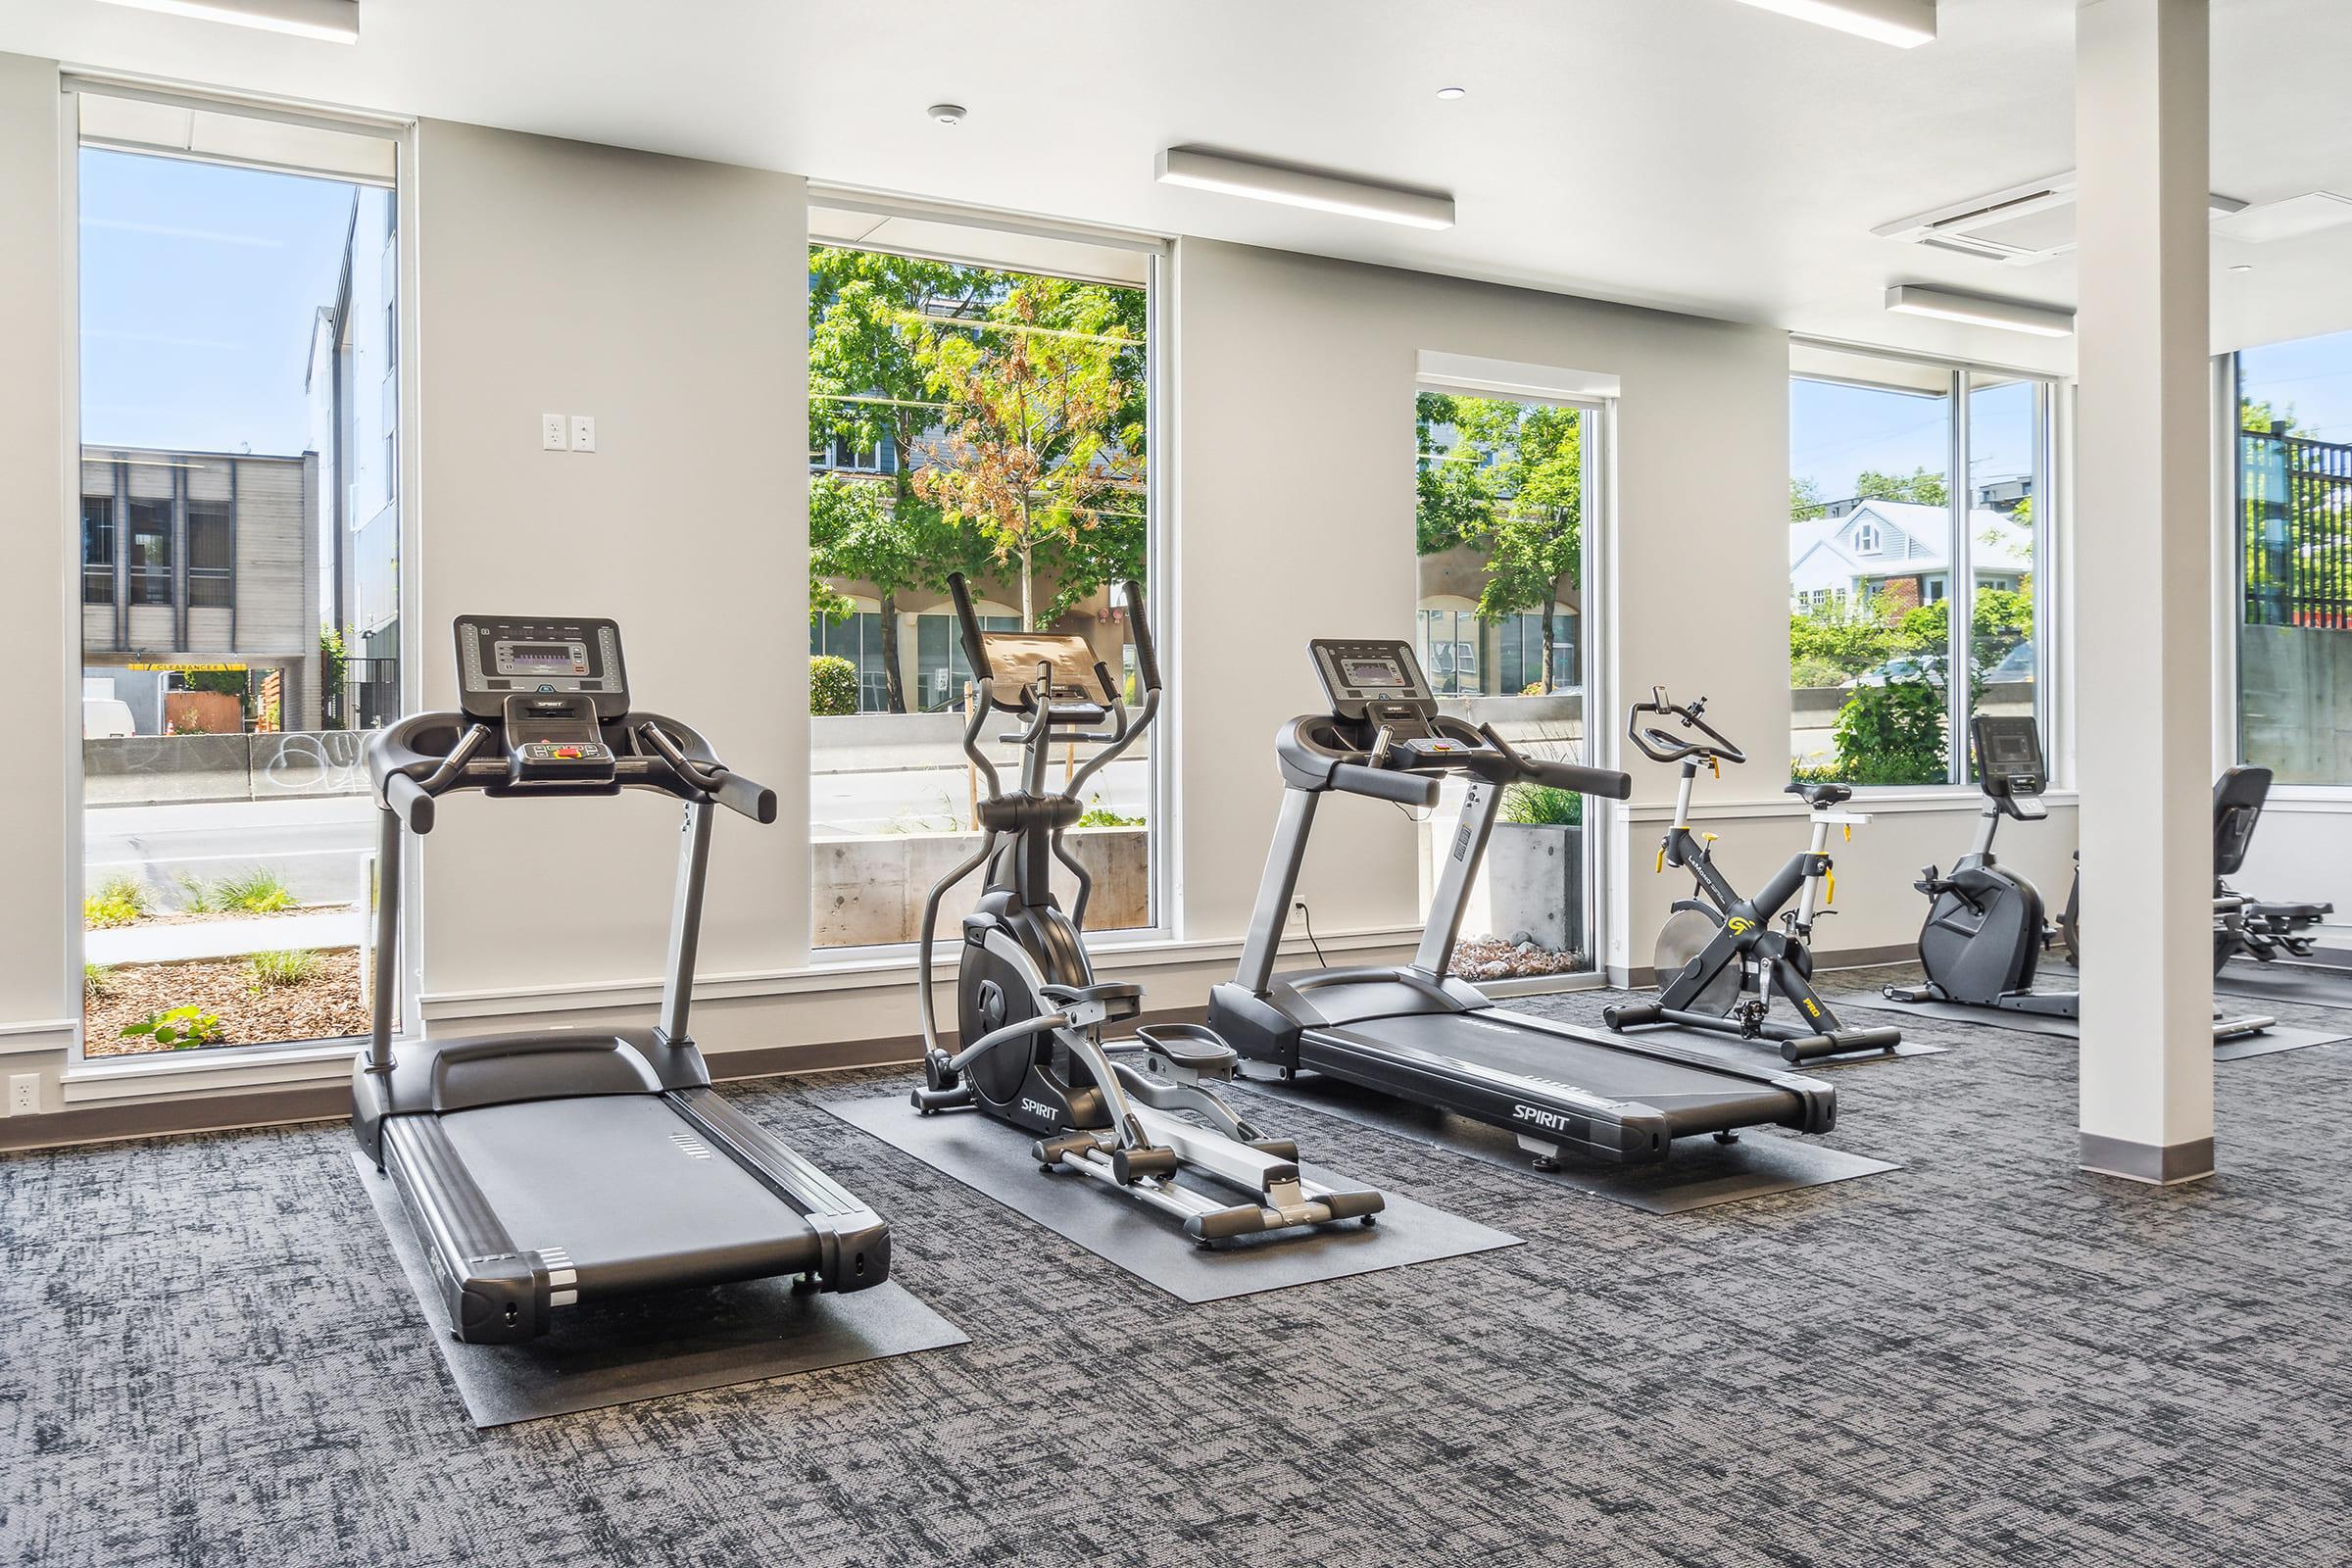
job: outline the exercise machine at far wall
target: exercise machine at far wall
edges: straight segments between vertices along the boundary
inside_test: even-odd
[[[1985,799],[1973,846],[1946,877],[1931,864],[1914,885],[1932,901],[1919,940],[1919,960],[1927,979],[1919,986],[1886,986],[1884,995],[1895,1001],[1946,1003],[2073,1019],[2080,1017],[2080,992],[2033,989],[2044,941],[2043,899],[2031,881],[1997,862],[1992,846],[2002,817],[2040,822],[2049,814],[2041,798],[2049,780],[2037,727],[2031,716],[1979,714],[1972,720],[1971,735],[1980,787]],[[2276,1024],[2276,1018],[2256,1015],[2217,1017],[2212,1028],[2217,1042],[2262,1033]]]
[[[1525,782],[1622,800],[1631,788],[1625,773],[1526,757],[1494,729],[1443,713],[1409,643],[1395,639],[1316,640],[1308,647],[1329,710],[1291,720],[1276,740],[1285,797],[1236,979],[1211,991],[1209,1022],[1247,1057],[1279,1067],[1283,1081],[1317,1073],[1508,1130],[1542,1169],[1568,1153],[1625,1164],[1664,1160],[1676,1139],[1707,1133],[1728,1144],[1745,1127],[1776,1125],[1816,1134],[1835,1124],[1836,1093],[1828,1083],[1758,1065],[1726,1065],[1666,1042],[1629,1039],[1497,1007],[1478,989],[1447,973],[1468,901],[1508,785]],[[1448,775],[1469,783],[1416,954],[1409,965],[1273,970],[1320,803],[1334,792],[1432,808]]]
[[[1815,921],[1834,913],[1835,871],[1827,846],[1830,828],[1866,824],[1867,814],[1839,810],[1853,791],[1841,782],[1791,782],[1785,788],[1807,804],[1812,824],[1808,849],[1791,858],[1753,900],[1742,899],[1712,861],[1713,834],[1693,833],[1690,818],[1694,780],[1702,765],[1719,779],[1723,762],[1745,763],[1745,754],[1704,719],[1705,698],[1678,706],[1660,689],[1629,710],[1628,737],[1650,760],[1681,765],[1675,815],[1660,846],[1656,866],[1690,870],[1696,896],[1676,901],[1656,940],[1652,962],[1661,993],[1655,1002],[1622,1004],[1604,1009],[1604,1021],[1617,1030],[1668,1023],[1777,1044],[1782,1056],[1791,1062],[1875,1051],[1892,1054],[1901,1036],[1893,1027],[1848,1028],[1809,984],[1813,966],[1810,939]],[[1774,995],[1786,997],[1798,1014],[1793,1022],[1771,1015]]]
[[[2216,781],[2213,796],[2215,959],[2217,977],[2230,958],[2243,955],[2265,964],[2319,958],[2316,935],[2334,906],[2327,902],[2266,902],[2234,891],[2226,879],[2240,874],[2273,782],[2272,770],[2258,765],[2237,765],[2227,768]],[[2071,961],[2080,964],[2080,874],[2079,867],[2055,932]]]
[[[764,824],[776,819],[775,793],[725,767],[700,734],[677,720],[631,709],[617,625],[602,618],[462,616],[455,623],[462,709],[413,715],[375,734],[366,753],[381,819],[371,1038],[354,1072],[352,1125],[363,1152],[395,1182],[441,1289],[451,1331],[464,1342],[521,1342],[546,1332],[557,1309],[605,1298],[791,1275],[826,1291],[862,1291],[888,1277],[889,1232],[873,1211],[717,1095],[686,1027],[714,814],[721,807]],[[659,1021],[652,1029],[552,1029],[474,1037],[392,1040],[403,832],[429,833],[442,797],[465,790],[507,801],[618,795],[624,788],[665,794],[685,806]],[[499,912],[519,944],[563,945],[571,902],[600,897],[597,847],[576,847],[528,885],[491,890]]]
[[[1141,1014],[1140,986],[1096,982],[1082,935],[1092,879],[1062,840],[1084,810],[1084,787],[1151,725],[1162,702],[1162,684],[1139,583],[1123,588],[1143,693],[1139,710],[1128,712],[1117,681],[1081,636],[983,630],[960,574],[948,579],[967,659],[978,680],[962,746],[988,787],[975,811],[984,842],[932,888],[923,911],[917,972],[927,1081],[910,1099],[923,1115],[967,1106],[1031,1134],[1041,1170],[1077,1172],[1181,1221],[1185,1233],[1203,1246],[1260,1233],[1317,1227],[1351,1218],[1369,1226],[1386,1201],[1376,1191],[1329,1189],[1301,1175],[1296,1144],[1267,1137],[1241,1117],[1205,1081],[1232,1078],[1236,1053],[1209,1029],[1185,1023],[1138,1027],[1131,1042],[1104,1042],[1103,1028]],[[956,977],[958,1045],[952,1053],[938,1035],[933,951],[940,905],[951,890],[985,865],[989,878],[976,911],[964,917]],[[999,714],[1014,721],[1021,770],[1008,790],[979,737]],[[1045,785],[1054,753],[1074,743],[1102,748],[1055,792]],[[1050,884],[1056,863],[1071,874],[1077,889],[1072,912],[1064,914]],[[1177,1180],[1182,1173],[1242,1196],[1221,1200]]]

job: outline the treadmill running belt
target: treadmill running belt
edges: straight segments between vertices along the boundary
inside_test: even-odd
[[[1791,1091],[1725,1070],[1583,1039],[1549,1022],[1520,1014],[1472,1013],[1403,1015],[1307,1031],[1311,1038],[1456,1060],[1494,1071],[1568,1085],[1604,1099],[1645,1104],[1664,1114],[1677,1137],[1694,1131],[1781,1122],[1800,1103]]]
[[[799,1272],[816,1265],[818,1240],[806,1219],[718,1149],[711,1147],[660,1097],[647,1094],[526,1102],[443,1113],[440,1124],[518,1250],[560,1249],[572,1259],[582,1299],[659,1288],[715,1284]]]

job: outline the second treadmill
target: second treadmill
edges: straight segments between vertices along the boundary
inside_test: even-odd
[[[1836,1090],[1825,1082],[1769,1066],[1726,1064],[1660,1041],[1631,1040],[1497,1007],[1477,989],[1446,974],[1467,901],[1507,786],[1521,781],[1623,800],[1631,789],[1627,774],[1525,757],[1492,728],[1443,714],[1408,642],[1315,640],[1309,649],[1331,710],[1291,720],[1277,742],[1287,793],[1236,979],[1212,990],[1208,1022],[1248,1059],[1335,1077],[1509,1130],[1543,1169],[1567,1152],[1630,1165],[1665,1159],[1675,1139],[1707,1133],[1729,1142],[1742,1128],[1777,1124],[1806,1133],[1828,1132],[1836,1120]],[[1471,780],[1421,942],[1410,965],[1291,970],[1276,976],[1273,966],[1319,803],[1334,790],[1423,808],[1435,806],[1442,779],[1455,773]]]

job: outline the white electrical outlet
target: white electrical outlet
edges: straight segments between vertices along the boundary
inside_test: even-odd
[[[9,1074],[6,1115],[36,1114],[40,1111],[40,1074],[31,1072]]]
[[[570,417],[570,449],[575,452],[592,453],[596,451],[596,428],[594,416],[575,415]]]
[[[567,420],[562,413],[542,413],[542,449],[548,451],[564,451],[567,445]]]

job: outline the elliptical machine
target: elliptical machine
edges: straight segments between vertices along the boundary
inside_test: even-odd
[[[1834,864],[1826,849],[1830,827],[1867,823],[1867,815],[1834,809],[1851,798],[1851,788],[1836,782],[1793,782],[1786,787],[1811,808],[1810,847],[1788,860],[1754,900],[1742,899],[1714,864],[1709,846],[1716,835],[1693,833],[1689,819],[1692,787],[1702,762],[1719,778],[1721,762],[1744,763],[1745,754],[1703,719],[1706,699],[1673,705],[1662,688],[1653,688],[1652,699],[1629,710],[1628,736],[1650,760],[1681,764],[1676,813],[1658,852],[1657,870],[1671,865],[1691,871],[1696,897],[1677,900],[1657,938],[1653,963],[1662,990],[1656,1002],[1611,1005],[1602,1014],[1612,1030],[1668,1022],[1746,1039],[1773,1040],[1789,1062],[1870,1051],[1894,1052],[1901,1032],[1891,1027],[1847,1028],[1811,986],[1810,935],[1815,921],[1836,911],[1826,906],[1835,892]],[[1776,991],[1795,1006],[1801,1021],[1777,1020],[1769,1010]],[[1642,720],[1676,718],[1687,736]]]
[[[2001,818],[2041,821],[2049,814],[2040,798],[2049,781],[2037,727],[2032,715],[1978,714],[1970,728],[1980,787],[1986,800],[1972,848],[1945,877],[1930,865],[1914,886],[1933,901],[1919,939],[1919,961],[1928,978],[1922,986],[1886,986],[1886,998],[1907,1003],[1941,1002],[2066,1018],[2080,1017],[2080,992],[2032,989],[2045,941],[2043,899],[2032,882],[1996,862],[1991,846]],[[2267,1016],[2217,1017],[2213,1028],[2217,1041],[2263,1033],[2277,1021]],[[2235,910],[2216,899],[2216,967],[2228,954],[2223,931],[2234,922]],[[2071,953],[2077,928],[2077,894],[2071,892],[2061,927]]]
[[[932,888],[924,908],[917,966],[927,1083],[910,1096],[921,1114],[968,1106],[1038,1136],[1032,1151],[1043,1171],[1082,1173],[1181,1220],[1186,1234],[1203,1246],[1246,1235],[1357,1219],[1370,1226],[1386,1201],[1376,1191],[1327,1189],[1301,1176],[1295,1143],[1265,1137],[1203,1082],[1233,1079],[1237,1053],[1209,1028],[1185,1023],[1138,1027],[1130,1041],[1105,1043],[1103,1027],[1135,1018],[1143,1008],[1139,985],[1096,982],[1081,936],[1092,877],[1064,845],[1063,834],[1083,814],[1083,787],[1147,729],[1160,707],[1162,687],[1139,584],[1124,585],[1144,695],[1140,710],[1129,715],[1117,683],[1083,637],[982,630],[961,574],[949,579],[967,659],[978,679],[962,746],[989,788],[976,812],[984,843]],[[938,1035],[932,956],[939,908],[949,891],[984,865],[989,879],[976,911],[964,917],[956,982],[958,1048],[951,1054]],[[978,737],[997,712],[1019,720],[1020,778],[1008,791]],[[1054,793],[1044,784],[1055,743],[1091,743],[1102,748]],[[1175,1180],[1185,1170],[1248,1196],[1245,1202],[1223,1204]],[[1065,915],[1049,883],[1056,862],[1076,879],[1075,906]]]

